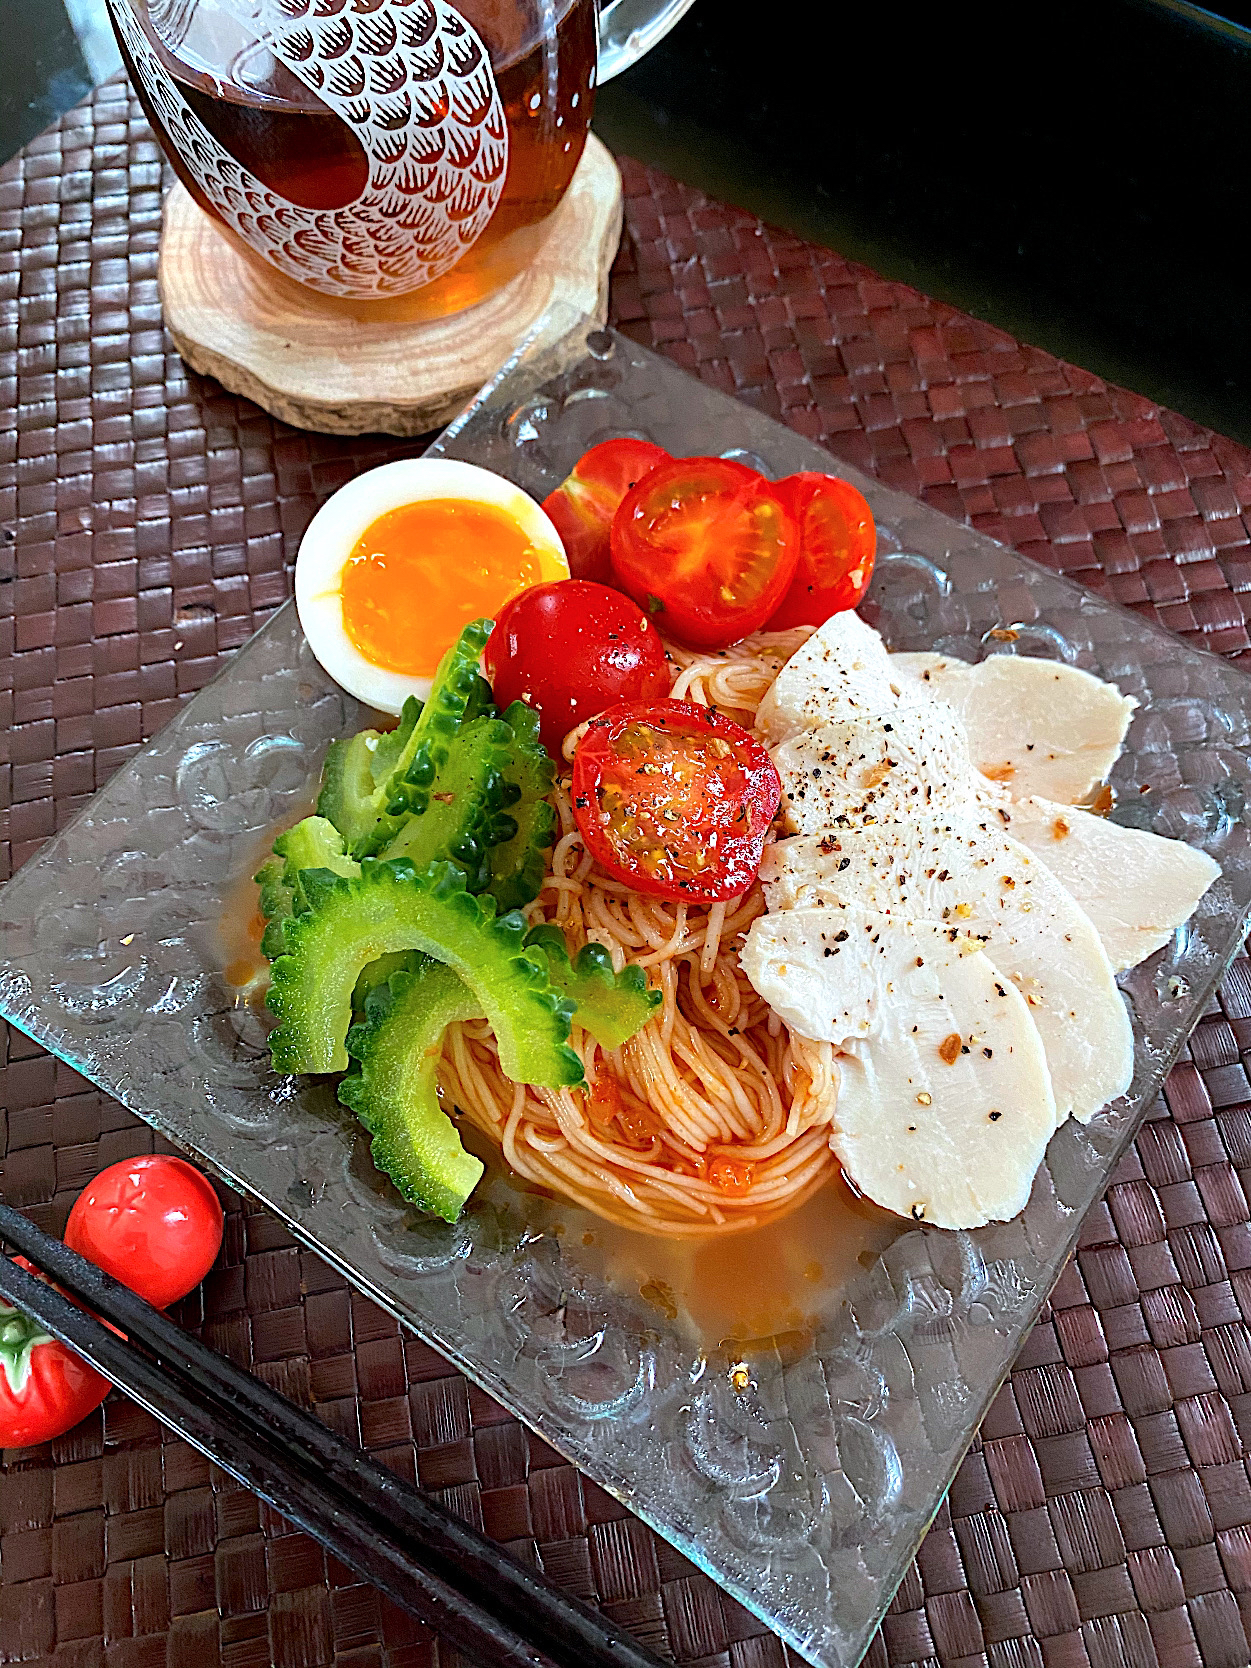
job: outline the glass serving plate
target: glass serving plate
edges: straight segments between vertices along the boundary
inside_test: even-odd
[[[1141,703],[1113,778],[1118,819],[1205,847],[1225,873],[1168,947],[1122,980],[1138,1043],[1132,1092],[1083,1128],[1070,1121],[1055,1135],[1024,1215],[970,1234],[885,1223],[831,1186],[794,1218],[702,1252],[608,1228],[576,1209],[521,1191],[497,1164],[457,1227],[415,1217],[372,1167],[365,1139],[327,1084],[271,1074],[262,1016],[233,1000],[221,974],[230,952],[228,923],[253,907],[245,886],[274,828],[303,814],[327,743],[358,726],[358,708],[315,664],[288,603],[0,894],[0,1012],[238,1188],[261,1200],[370,1296],[408,1324],[719,1581],[812,1663],[847,1668],[859,1661],[968,1444],[1116,1162],[1239,943],[1250,903],[1251,679],[933,510],[838,465],[868,496],[879,522],[880,552],[870,608],[893,649],[935,648],[974,660],[997,651],[1058,657],[1112,680]],[[619,433],[643,435],[677,452],[735,455],[774,475],[832,466],[828,453],[619,336],[592,330],[584,359],[561,376],[523,352],[433,449],[495,468],[541,498],[590,444]]]

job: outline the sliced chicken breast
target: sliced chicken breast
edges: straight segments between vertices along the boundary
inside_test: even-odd
[[[900,819],[924,813],[956,811],[973,804],[978,780],[970,762],[963,727],[952,711],[940,702],[882,708],[877,715],[840,720],[804,730],[774,748],[771,754],[782,781],[782,805],[789,828],[798,833],[818,833],[830,829]]]
[[[895,703],[900,680],[892,673],[891,660],[880,635],[850,609],[831,616],[786,663],[757,711],[756,728],[769,746],[815,726],[834,720],[878,714]]]
[[[1136,702],[1110,684],[1064,662],[998,654],[976,665],[932,654],[903,654],[889,657],[898,679],[915,691],[926,691],[951,705],[966,727],[972,761],[990,780],[1001,784],[1014,799],[1036,794],[1072,805],[1084,799],[1107,775],[1120,752]]]
[[[853,1184],[888,1210],[947,1228],[970,1228],[1015,1216],[1024,1206],[1056,1120],[1046,1056],[1029,1006],[976,940],[931,923],[913,922],[853,904],[770,914],[753,922],[742,953],[742,965],[756,989],[797,1032],[844,1048],[832,1146]]]
[[[934,693],[929,687],[933,675],[951,667],[969,667],[970,663],[957,657],[930,651],[891,653],[889,657],[897,678],[905,687],[921,683],[925,693]]]
[[[1102,817],[1036,796],[998,807],[994,814],[1018,841],[1029,847],[1079,903],[1096,928],[1115,972],[1137,965],[1167,943],[1176,929],[1191,916],[1203,896],[1219,876],[1222,869],[1209,855],[1180,841],[1115,824]]]
[[[951,938],[972,934],[1025,998],[1045,1049],[1059,1121],[1072,1114],[1084,1123],[1129,1087],[1133,1069],[1133,1028],[1096,927],[1044,863],[1001,828],[997,815],[985,810],[980,816],[916,819],[787,839],[768,849],[762,872],[769,909],[778,910],[858,903],[892,917],[944,923]]]

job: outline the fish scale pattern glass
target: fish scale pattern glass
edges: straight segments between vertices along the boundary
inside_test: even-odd
[[[591,330],[584,358],[561,376],[523,352],[436,444],[434,451],[495,468],[542,497],[590,444],[619,433],[643,435],[679,453],[734,455],[774,475],[834,467],[867,493],[878,521],[881,553],[867,608],[893,649],[935,648],[974,660],[1000,651],[1056,657],[1111,679],[1141,703],[1113,777],[1115,818],[1202,846],[1221,862],[1224,875],[1168,946],[1120,981],[1135,1024],[1136,1068],[1131,1092],[1083,1128],[1070,1121],[1054,1136],[1025,1214],[968,1234],[908,1226],[822,1300],[803,1340],[757,1340],[733,1363],[633,1287],[606,1279],[542,1202],[493,1177],[456,1227],[414,1216],[371,1165],[367,1142],[328,1084],[270,1072],[263,1016],[233,1000],[222,978],[221,915],[261,857],[274,828],[302,814],[327,744],[358,725],[357,706],[315,664],[289,603],[0,894],[0,1013],[223,1177],[268,1205],[304,1239],[695,1560],[815,1665],[849,1668],[859,1660],[977,1426],[1129,1138],[1241,939],[1251,900],[1247,751],[1251,744],[1251,679],[967,528],[832,461],[821,449],[620,336]]]

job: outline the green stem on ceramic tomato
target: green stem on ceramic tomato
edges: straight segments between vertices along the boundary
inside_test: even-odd
[[[0,1299],[0,1448],[28,1447],[51,1440],[74,1427],[105,1399],[112,1385],[68,1346],[53,1338],[25,1314]],[[16,1258],[18,1265],[43,1278],[24,1258]]]

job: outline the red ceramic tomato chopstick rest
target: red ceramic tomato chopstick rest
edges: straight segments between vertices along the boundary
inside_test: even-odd
[[[165,1308],[198,1286],[215,1261],[222,1240],[224,1212],[207,1178],[183,1160],[165,1155],[148,1155],[110,1165],[85,1188],[72,1208],[64,1237],[67,1245],[156,1306]],[[0,1447],[24,1447],[49,1441],[71,1429],[104,1400],[112,1385],[72,1349],[50,1336],[22,1312],[0,1301]],[[39,1275],[23,1257],[18,1264]]]
[[[21,1448],[48,1441],[72,1428],[105,1399],[112,1385],[71,1348],[45,1333],[36,1321],[0,1299],[0,1448]],[[25,1258],[18,1258],[18,1265],[43,1278]]]
[[[182,1159],[158,1154],[122,1161],[101,1172],[79,1196],[71,1210],[63,1239],[67,1245],[159,1308],[167,1308],[199,1285],[214,1263],[223,1237],[223,1210],[214,1189],[204,1175]]]

